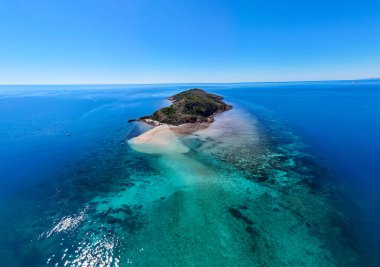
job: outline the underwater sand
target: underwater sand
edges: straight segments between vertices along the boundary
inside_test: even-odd
[[[214,159],[212,154],[222,151],[227,154],[239,147],[251,148],[249,156],[260,157],[266,152],[260,150],[260,135],[254,125],[255,119],[249,118],[239,111],[234,110],[217,117],[216,122],[209,127],[195,132],[188,136],[178,136],[168,127],[155,128],[133,139],[130,143],[133,149],[140,152],[158,155],[149,162],[170,185],[170,191],[161,194],[163,198],[144,205],[149,206],[147,223],[134,237],[135,248],[128,257],[128,261],[144,266],[148,265],[167,266],[220,266],[224,265],[255,266],[336,266],[336,258],[325,246],[324,242],[312,233],[315,227],[312,221],[307,222],[301,213],[305,209],[302,197],[295,196],[290,198],[289,208],[284,205],[279,186],[269,186],[248,180],[232,166]],[[240,155],[242,160],[255,160],[246,156],[244,150],[234,151]],[[288,174],[278,171],[279,178],[288,182],[293,178],[284,178]],[[321,209],[325,203],[319,203],[320,199],[316,198],[315,206],[321,204]],[[347,264],[354,263],[355,258],[345,260]],[[186,143],[197,143],[197,147],[186,146]],[[152,150],[146,149],[147,144],[152,145]]]

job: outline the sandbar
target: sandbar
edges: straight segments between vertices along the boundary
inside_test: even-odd
[[[178,127],[165,124],[163,124],[153,128],[142,134],[127,141],[132,149],[142,153],[153,154],[164,154],[181,153],[181,154],[189,152],[189,148],[183,144],[179,138]]]

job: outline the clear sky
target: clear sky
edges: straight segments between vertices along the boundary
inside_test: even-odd
[[[380,1],[358,0],[260,0],[241,1],[237,0],[216,1],[212,0],[47,0],[0,0],[0,84],[57,83],[161,83],[184,82],[229,82],[350,79],[380,77]]]

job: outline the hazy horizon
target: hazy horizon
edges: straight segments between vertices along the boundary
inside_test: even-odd
[[[316,82],[314,83],[323,82],[341,82],[348,81],[346,82],[359,81],[367,81],[380,80],[380,77],[374,77],[372,78],[345,79],[318,80],[302,80],[268,81],[249,81],[215,82],[159,82],[153,83],[155,82],[149,83],[94,83],[90,82],[76,83],[18,83],[0,84],[0,86],[40,86],[38,85],[45,86],[72,86],[79,85],[77,86],[84,85],[184,85],[188,84],[190,85],[195,84],[193,85],[206,84],[204,85],[211,84],[237,84],[272,83],[311,83]]]

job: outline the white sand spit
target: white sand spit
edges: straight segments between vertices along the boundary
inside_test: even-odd
[[[164,125],[160,125],[128,141],[129,145],[135,150],[142,153],[153,154],[164,154],[181,153],[185,153],[189,152],[189,148],[182,143],[178,137],[178,135],[171,129],[176,127],[174,126]]]

